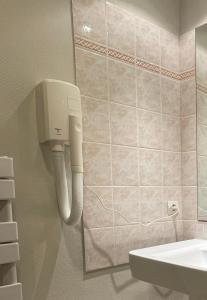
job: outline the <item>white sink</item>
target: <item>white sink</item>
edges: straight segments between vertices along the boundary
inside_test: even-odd
[[[161,286],[187,294],[191,296],[190,299],[207,299],[207,240],[200,240],[194,239],[185,241],[147,248],[136,250],[129,252],[129,257],[132,275],[138,279],[157,285]]]

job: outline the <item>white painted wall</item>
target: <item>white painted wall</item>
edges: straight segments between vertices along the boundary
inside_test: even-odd
[[[152,300],[164,299],[150,286],[132,279],[128,268],[118,268],[95,273],[85,276],[83,270],[82,236],[80,228],[69,228],[61,224],[58,214],[53,178],[51,174],[47,156],[39,145],[37,136],[34,93],[33,88],[41,80],[47,77],[74,82],[73,49],[72,38],[70,0],[20,0],[16,1],[6,0],[0,0],[0,36],[1,40],[0,55],[0,155],[5,154],[15,157],[16,189],[15,212],[19,227],[21,261],[19,265],[19,271],[20,279],[23,283],[24,300],[123,300],[127,299],[132,300]],[[179,8],[179,0],[140,0],[134,1],[112,0],[125,6],[130,4],[131,9],[136,9],[144,17],[175,32],[178,32]],[[177,295],[173,299],[182,299]]]
[[[207,1],[205,0],[181,0],[181,8],[180,29],[181,33],[184,33],[189,31],[195,28],[196,27],[201,25],[207,22]]]

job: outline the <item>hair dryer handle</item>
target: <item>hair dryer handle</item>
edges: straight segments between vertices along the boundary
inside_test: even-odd
[[[83,165],[82,146],[82,121],[81,117],[71,115],[70,117],[69,115],[69,132],[70,138],[69,136],[70,144],[71,166],[71,168],[72,172],[79,173],[83,173]]]

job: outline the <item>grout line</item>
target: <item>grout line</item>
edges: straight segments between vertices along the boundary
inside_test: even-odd
[[[112,187],[113,185],[113,180],[112,161],[112,139],[111,120],[111,106],[109,84],[109,54],[108,50],[107,51],[106,55],[107,59],[107,76],[106,74],[107,80],[107,98],[108,102],[109,118],[109,137],[110,145],[109,143],[110,149],[110,176]],[[113,260],[112,264],[116,265],[117,264],[116,249],[116,240],[115,229],[115,225],[114,198],[114,191],[113,186],[111,191],[112,195],[112,207],[113,211],[112,215],[113,217],[112,221],[113,227],[112,225],[113,235],[113,252],[114,250],[113,256]],[[105,14],[106,12],[105,20],[106,40],[106,48],[107,50],[108,48],[109,41],[108,24],[108,14],[107,7],[108,5],[106,0],[105,2]]]
[[[128,186],[124,185],[120,186],[121,185],[110,185],[112,186],[106,185],[86,185],[88,184],[84,185],[85,187],[94,188],[137,188],[135,187],[140,188],[159,188],[164,187],[160,185],[155,186],[149,185],[132,185]],[[178,189],[182,187],[183,186],[173,186],[168,185],[164,186],[165,189],[169,188],[170,189]],[[193,188],[198,186],[184,186],[187,188]]]
[[[97,102],[99,101],[101,102],[113,104],[125,107],[137,109],[137,110],[146,112],[151,113],[157,114],[158,115],[162,115],[162,114],[167,117],[167,116],[171,118],[178,119],[184,117],[189,117],[194,115],[196,114],[193,114],[185,116],[177,115],[164,112],[162,113],[158,111],[154,111],[149,109],[138,107],[138,103],[136,104],[137,106],[130,105],[114,101],[110,99],[109,100],[97,98],[92,97],[85,95],[82,94],[81,97],[85,98],[86,102],[88,100],[86,99],[92,100]],[[137,83],[136,83],[135,84],[137,88]],[[137,82],[137,79],[136,81]],[[136,93],[137,95],[137,92]],[[137,99],[137,96],[136,97]]]
[[[90,231],[102,229],[112,229],[123,228],[127,226],[132,227],[141,226],[142,228],[142,224],[141,219],[140,221],[133,223],[118,224],[113,227],[112,226],[108,226],[92,227],[87,227],[83,228],[87,231]],[[164,223],[167,224],[171,224],[175,221],[171,220],[170,220],[170,216],[169,219],[169,220],[161,221],[160,220],[155,223],[155,225],[158,224],[160,224],[159,225]],[[175,222],[181,222],[182,224],[183,220],[185,222],[196,222],[196,220],[194,219],[187,219],[181,220],[183,219],[179,219]],[[201,222],[206,223],[205,221],[199,221]],[[145,226],[144,228],[146,228]]]
[[[139,111],[140,110],[136,109],[137,128],[137,182],[139,187],[141,183],[140,168],[140,129],[139,124],[140,120],[139,115]],[[138,92],[137,75],[137,70],[135,65],[134,69],[135,75],[135,86],[136,92],[135,90],[136,100],[136,107],[138,107]],[[141,220],[142,215],[141,210],[141,198],[140,200],[141,196],[139,191],[137,202],[138,208],[138,220]],[[136,50],[136,29],[135,31],[135,52]],[[136,52],[135,53],[136,55]]]
[[[162,216],[160,217],[164,217],[165,213],[165,208],[163,204],[166,202],[165,205],[167,205],[167,202],[165,201],[164,200],[164,190],[165,192],[164,183],[164,151],[161,151],[161,170],[162,184],[161,193],[162,211]],[[163,105],[162,96],[162,78],[160,75],[160,97],[161,115],[161,129],[162,127],[161,134],[161,146],[163,150],[164,148],[164,132],[163,128],[164,122]],[[161,30],[159,34],[160,52],[160,66],[161,64],[162,59],[161,50]],[[161,75],[163,75],[162,68],[161,69]],[[166,210],[167,212],[167,209]]]
[[[127,148],[132,150],[137,149],[137,151],[142,150],[146,150],[160,152],[162,151],[164,153],[174,153],[178,154],[183,152],[179,150],[178,151],[172,150],[161,149],[145,147],[136,146],[128,145],[114,144],[101,142],[87,141],[82,142],[85,144],[91,144],[107,146],[116,147],[120,147]],[[195,150],[190,150],[192,151],[185,151],[188,152],[195,152]]]

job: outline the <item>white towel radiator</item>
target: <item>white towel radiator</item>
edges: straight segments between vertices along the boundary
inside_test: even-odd
[[[19,251],[18,236],[17,223],[13,221],[12,206],[12,202],[15,198],[15,187],[14,178],[13,163],[13,159],[8,157],[0,157],[0,299],[5,300],[22,300],[22,288],[21,283],[18,283],[17,278],[16,263],[19,259]]]

